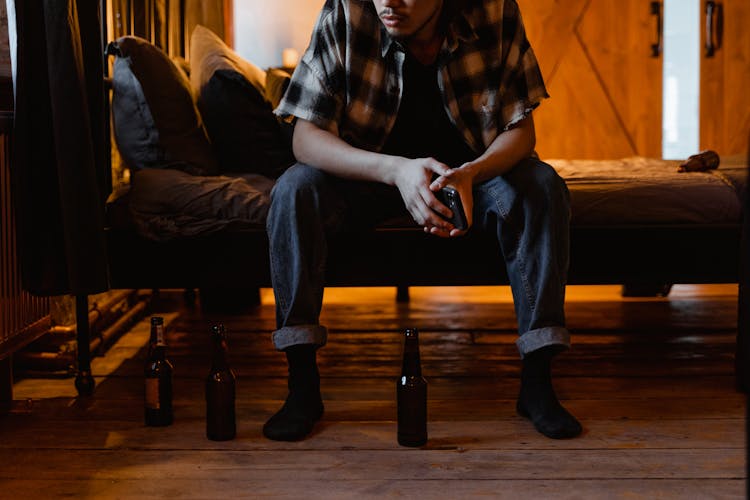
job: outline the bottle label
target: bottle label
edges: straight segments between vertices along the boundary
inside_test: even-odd
[[[146,378],[145,383],[145,408],[157,410],[160,409],[159,386],[159,378]]]

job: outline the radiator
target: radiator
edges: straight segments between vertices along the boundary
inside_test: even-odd
[[[9,138],[7,134],[0,134],[0,201],[2,212],[0,222],[0,358],[14,351],[49,328],[49,300],[45,297],[35,297],[22,290],[16,248],[16,236],[9,167]]]

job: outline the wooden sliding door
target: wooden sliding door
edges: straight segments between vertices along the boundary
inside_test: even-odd
[[[637,155],[661,157],[662,59],[660,52],[652,53],[652,45],[658,43],[660,3],[643,0],[518,0],[528,35],[540,63],[551,98],[534,113],[537,130],[537,150],[543,158],[616,158]]]
[[[702,19],[701,95],[700,102],[700,141],[702,149],[714,149],[722,156],[747,154],[750,131],[750,30],[747,25],[750,20],[750,0],[704,1]]]

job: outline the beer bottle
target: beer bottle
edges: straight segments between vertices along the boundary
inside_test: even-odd
[[[148,355],[144,370],[145,376],[145,397],[144,414],[145,426],[166,426],[172,424],[173,420],[172,391],[172,378],[173,366],[166,357],[166,344],[164,340],[164,325],[162,317],[154,316],[151,320],[151,330]]]
[[[427,443],[427,380],[422,376],[419,349],[418,332],[416,328],[410,328],[405,331],[404,339],[403,362],[401,376],[397,382],[397,416],[398,422],[397,437],[399,445],[417,447]]]
[[[228,363],[228,350],[224,325],[219,324],[211,327],[212,359],[210,371],[206,381],[206,434],[208,439],[216,441],[232,440],[236,434],[235,403],[235,376]]]

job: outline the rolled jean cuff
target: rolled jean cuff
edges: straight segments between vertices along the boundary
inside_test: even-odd
[[[273,332],[272,337],[273,342],[277,350],[283,350],[292,345],[307,344],[313,344],[320,348],[327,343],[327,331],[326,327],[319,325],[296,325],[294,326],[284,327]]]
[[[519,352],[522,359],[528,354],[540,348],[552,345],[559,345],[570,349],[570,335],[568,330],[564,327],[545,327],[528,331],[520,336],[516,341]]]

